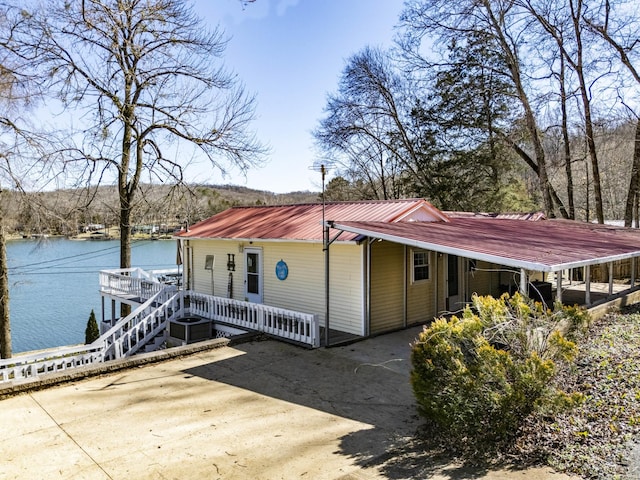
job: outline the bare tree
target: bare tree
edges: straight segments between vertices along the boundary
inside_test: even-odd
[[[405,4],[401,19],[404,35],[401,42],[405,57],[412,67],[420,69],[428,68],[438,60],[428,61],[423,54],[427,37],[434,45],[433,54],[444,51],[441,47],[471,34],[487,36],[496,50],[500,52],[506,70],[500,73],[506,75],[511,81],[515,96],[518,100],[522,111],[523,122],[528,133],[526,146],[519,143],[517,138],[508,135],[503,138],[537,175],[544,207],[548,215],[554,216],[556,204],[566,216],[562,203],[553,190],[548,173],[541,133],[528,82],[528,70],[537,68],[525,62],[530,47],[527,43],[529,23],[522,9],[517,9],[513,1],[501,2],[490,0],[449,2],[445,0],[424,0]],[[533,151],[529,154],[529,145]]]
[[[618,58],[620,62],[636,85],[635,92],[640,85],[640,50],[637,33],[640,21],[636,13],[637,5],[633,2],[611,2],[607,0],[603,0],[600,4],[598,9],[591,9],[584,17],[589,28],[603,39]],[[630,227],[633,220],[634,212],[640,198],[640,115],[635,113],[637,120],[636,125],[632,167],[629,177],[629,186],[625,206],[624,220],[625,226]]]
[[[253,97],[246,94],[238,79],[220,64],[227,42],[219,28],[209,30],[185,2],[178,0],[61,0],[48,2],[43,10],[31,10],[29,27],[20,33],[24,56],[37,53],[40,67],[52,74],[52,89],[67,110],[80,119],[81,128],[68,136],[74,143],[66,148],[67,167],[86,184],[115,181],[119,192],[120,268],[131,267],[131,237],[132,215],[143,174],[155,181],[182,182],[184,169],[192,155],[200,154],[223,172],[230,166],[244,170],[259,162],[264,149],[247,128],[253,117]]]
[[[11,327],[10,319],[9,304],[8,266],[6,254],[6,248],[4,226],[0,221],[0,358],[10,358],[12,354]],[[2,197],[0,200],[0,215],[4,216],[4,212],[2,206]],[[0,197],[2,196],[2,190],[0,190]]]
[[[567,92],[566,77],[566,68],[564,56],[560,56],[560,68],[557,76],[560,92],[561,118],[561,128],[563,143],[564,162],[567,185],[568,219],[575,219],[575,200],[572,161],[571,144],[570,140],[568,105],[569,93]]]
[[[596,217],[599,223],[604,223],[604,213],[600,171],[594,134],[594,125],[592,115],[592,102],[591,93],[593,85],[588,81],[587,76],[588,67],[586,50],[588,50],[585,38],[586,26],[582,18],[587,9],[584,0],[571,0],[567,2],[558,2],[543,0],[539,2],[526,0],[522,4],[523,8],[541,25],[545,32],[554,39],[561,56],[561,68],[564,72],[565,63],[571,68],[577,78],[579,95],[582,105],[585,138],[591,165],[592,178],[596,208]],[[561,82],[562,96],[566,97],[565,85]],[[561,107],[566,108],[566,101]],[[562,79],[567,78],[564,74]]]
[[[374,198],[382,199],[397,198],[401,195],[400,184],[402,169],[414,164],[417,154],[411,141],[407,123],[407,109],[404,103],[402,79],[395,70],[386,52],[376,48],[366,47],[348,60],[341,77],[337,93],[329,96],[325,110],[325,114],[314,134],[320,148],[342,167],[342,174],[354,183],[362,183]]]
[[[0,6],[0,188],[0,358],[8,358],[12,356],[11,328],[9,308],[9,290],[8,267],[5,238],[5,220],[6,216],[5,205],[7,194],[7,188],[14,190],[19,189],[21,185],[21,174],[18,161],[14,162],[12,157],[18,157],[19,144],[25,142],[31,145],[38,145],[34,138],[25,130],[19,126],[20,110],[17,105],[25,106],[35,94],[34,89],[29,88],[30,78],[26,75],[13,55],[10,46],[12,28],[22,20],[11,18],[11,7],[2,2]]]

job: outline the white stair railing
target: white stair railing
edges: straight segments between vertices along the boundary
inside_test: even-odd
[[[155,294],[126,317],[120,320],[90,345],[56,348],[0,360],[0,383],[32,378],[47,373],[53,373],[133,355],[165,330],[169,321],[175,319],[193,315],[251,330],[262,332],[315,347],[320,345],[319,323],[316,315],[278,308],[187,291],[178,291],[177,286],[166,286]]]
[[[180,311],[180,297],[175,286],[167,286],[129,315],[119,321],[90,345],[49,349],[7,359],[0,359],[0,383],[32,378],[47,373],[52,373],[133,355],[157,335],[162,333],[172,315]]]
[[[120,319],[117,323],[98,338],[93,344],[102,345],[104,361],[131,356],[147,343],[166,328],[167,322],[179,309],[180,297],[175,286],[164,286],[163,289],[133,311],[127,317]]]

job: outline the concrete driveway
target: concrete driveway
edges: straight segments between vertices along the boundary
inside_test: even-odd
[[[271,340],[259,341],[224,347],[0,400],[0,479],[300,479],[400,479],[420,478],[453,479],[568,478],[545,469],[476,471],[433,459],[412,446],[411,438],[420,424],[409,382],[409,344],[421,329],[415,328],[339,348],[308,350]]]

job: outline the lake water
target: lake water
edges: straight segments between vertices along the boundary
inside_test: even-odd
[[[83,343],[87,321],[93,308],[99,323],[101,319],[101,303],[99,291],[99,270],[119,268],[119,240],[99,241],[84,241],[59,238],[48,238],[37,240],[7,240],[7,255],[9,272],[12,345],[14,354],[25,351]],[[148,270],[170,268],[176,268],[176,242],[168,240],[151,241],[144,240],[132,242],[132,266]],[[110,305],[105,313],[110,316]]]

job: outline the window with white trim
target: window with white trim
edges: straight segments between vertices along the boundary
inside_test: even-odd
[[[422,281],[429,280],[430,276],[430,252],[425,250],[419,250],[415,249],[417,250],[412,250],[412,282],[418,282]]]

